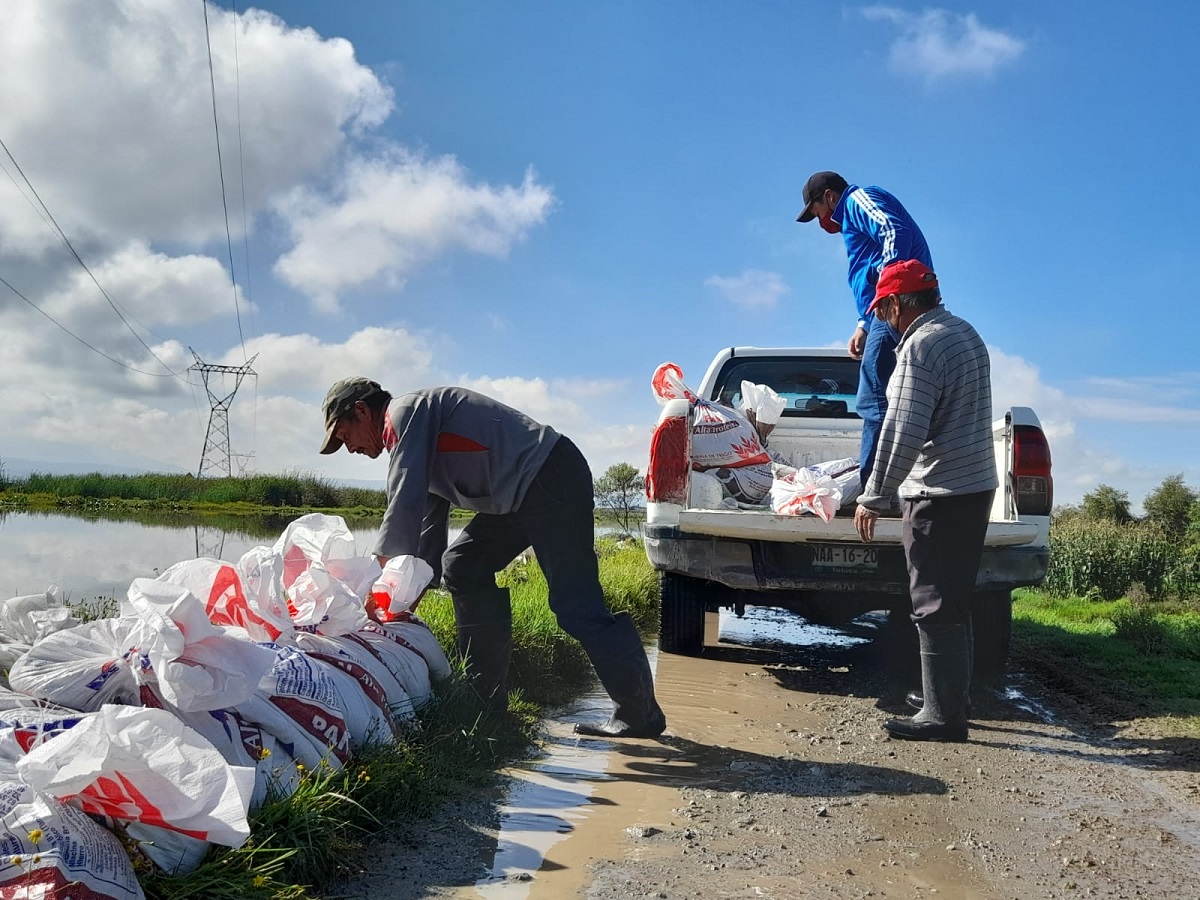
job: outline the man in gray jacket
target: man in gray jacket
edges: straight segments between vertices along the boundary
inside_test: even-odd
[[[992,441],[990,363],[986,347],[973,326],[943,308],[936,275],[918,259],[890,263],[881,273],[871,311],[899,334],[896,368],[887,388],[888,407],[881,430],[875,466],[859,499],[854,522],[863,541],[872,541],[878,515],[888,509],[891,497],[899,493],[903,510],[903,541],[910,580],[910,595],[920,642],[923,707],[912,719],[888,720],[883,726],[893,737],[915,740],[964,741],[967,737],[967,702],[970,680],[971,602],[995,489],[999,486]]]
[[[531,545],[549,585],[549,604],[563,630],[580,642],[616,708],[607,724],[575,726],[577,733],[610,737],[657,737],[665,728],[665,718],[655,698],[652,673],[637,630],[626,612],[613,616],[605,605],[594,546],[593,480],[585,458],[570,439],[495,400],[466,388],[442,387],[412,391],[395,398],[370,379],[355,376],[332,385],[323,404],[327,434],[319,452],[329,454],[342,448],[374,458],[388,452],[387,505],[374,553],[382,566],[393,555],[415,555],[427,561],[452,595],[459,643],[474,690],[495,709],[507,707],[506,679],[511,649],[511,609],[507,589],[498,587],[494,575]],[[449,512],[452,506],[476,513],[453,544],[447,547]]]

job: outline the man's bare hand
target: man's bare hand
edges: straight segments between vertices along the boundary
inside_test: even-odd
[[[857,360],[862,360],[867,334],[867,333],[860,325],[849,340],[847,347],[849,353],[851,357]]]
[[[861,538],[864,542],[872,542],[874,535],[876,522],[879,517],[878,513],[861,505],[857,507],[855,514],[855,526]]]

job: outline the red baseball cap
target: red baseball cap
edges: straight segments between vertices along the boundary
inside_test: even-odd
[[[891,262],[881,271],[876,287],[876,295],[866,313],[872,313],[881,299],[896,294],[916,292],[939,287],[935,273],[920,261],[915,259]]]

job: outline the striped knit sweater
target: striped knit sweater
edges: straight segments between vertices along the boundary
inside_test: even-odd
[[[891,497],[912,498],[967,494],[996,489],[998,483],[991,431],[992,424],[990,363],[986,348],[975,328],[940,305],[922,314],[910,325],[897,347],[897,365],[887,388],[888,406],[880,435],[875,465],[859,503],[874,510],[887,511]]]

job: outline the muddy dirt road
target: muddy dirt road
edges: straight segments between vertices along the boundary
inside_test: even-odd
[[[543,757],[510,772],[511,781],[492,795],[455,803],[436,819],[394,834],[356,877],[326,894],[332,898],[718,898],[1182,898],[1200,897],[1200,754],[1193,743],[1155,733],[1152,722],[1114,722],[1112,709],[1076,703],[1057,691],[1054,669],[1030,663],[1040,675],[1014,674],[1005,697],[976,704],[969,744],[923,744],[889,740],[880,721],[903,710],[883,699],[887,682],[871,643],[784,647],[754,638],[779,626],[766,618],[698,659],[658,656],[656,683],[670,726],[661,740],[613,743],[571,736],[570,720],[598,714],[585,707],[548,724]]]

